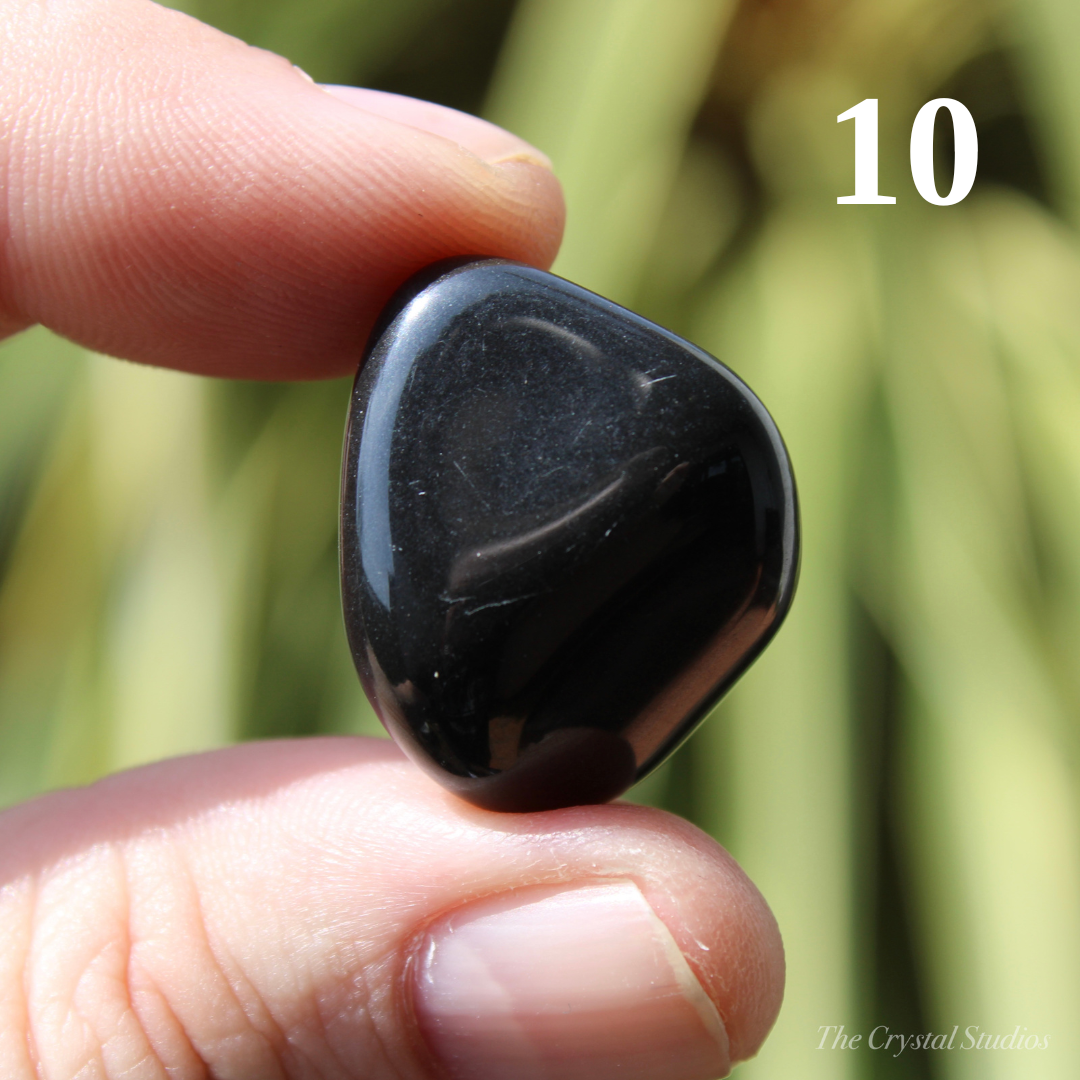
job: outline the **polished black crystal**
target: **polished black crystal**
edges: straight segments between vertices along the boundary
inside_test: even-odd
[[[524,811],[603,801],[618,795],[662,761],[683,740],[770,640],[790,605],[798,564],[798,520],[793,474],[779,433],[761,403],[735,375],[710,355],[645,319],[551,274],[500,259],[442,263],[414,279],[394,298],[374,334],[354,387],[346,436],[341,511],[341,564],[347,633],[360,678],[385,727],[415,761],[460,796],[489,809]]]

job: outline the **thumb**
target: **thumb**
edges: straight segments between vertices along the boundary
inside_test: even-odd
[[[258,1078],[325,1077],[376,1080],[709,1080],[756,1051],[778,1010],[784,970],[779,935],[765,903],[730,859],[708,838],[672,816],[627,804],[507,816],[476,810],[438,789],[385,742],[354,738],[247,746],[143,768],[83,790],[51,795],[0,816],[0,1076],[16,1078]]]
[[[52,5],[21,0],[0,10],[0,176],[7,199],[0,206],[0,332],[39,322],[94,349],[131,359],[212,374],[260,378],[305,378],[338,375],[354,368],[373,319],[394,289],[410,274],[437,259],[464,254],[497,255],[546,266],[553,260],[562,230],[561,191],[541,154],[490,124],[404,98],[321,89],[281,58],[253,48],[149,0],[76,0]]]

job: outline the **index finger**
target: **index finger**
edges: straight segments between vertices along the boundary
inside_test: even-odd
[[[321,378],[354,370],[367,334],[384,302],[405,278],[435,260],[462,254],[496,255],[547,267],[556,253],[564,220],[561,192],[542,155],[492,126],[415,103],[326,92],[283,60],[146,0],[79,0],[59,5],[25,2],[6,6],[0,18],[0,54],[6,74],[0,92],[0,168],[7,197],[0,262],[0,331],[40,323],[99,352],[205,374],[264,379]]]

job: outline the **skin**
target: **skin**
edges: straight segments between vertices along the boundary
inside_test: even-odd
[[[16,1080],[336,1077],[421,1079],[440,1075],[409,1010],[408,968],[426,927],[468,902],[529,885],[584,884],[608,878],[634,881],[670,931],[725,1022],[734,1061],[755,1054],[777,1014],[784,980],[780,935],[764,900],[723,849],[691,825],[658,811],[621,804],[512,816],[482,812],[441,791],[386,743],[362,738],[251,745],[132,770],[83,789],[54,793],[0,814],[0,1076]],[[407,275],[437,259],[459,254],[499,255],[547,267],[557,250],[564,218],[560,190],[542,155],[511,135],[448,110],[364,91],[320,89],[286,62],[143,0],[8,0],[0,14],[0,169],[5,200],[0,206],[0,330],[8,334],[39,322],[91,348],[133,360],[215,375],[304,380],[349,372],[380,306]]]

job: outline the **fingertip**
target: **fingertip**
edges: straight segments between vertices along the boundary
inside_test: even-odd
[[[423,807],[424,816],[446,823],[457,835],[507,836],[506,847],[523,847],[534,853],[547,849],[558,852],[563,875],[588,888],[602,884],[619,871],[637,887],[670,936],[690,971],[717,1012],[726,1031],[725,1053],[733,1065],[755,1056],[774,1025],[783,1000],[785,979],[784,947],[779,927],[764,897],[734,859],[716,840],[685,819],[656,808],[622,802],[521,814],[500,813],[478,808],[443,790],[416,770],[404,765],[394,778],[397,794],[407,793],[411,804]],[[507,901],[520,891],[515,888],[498,893]],[[483,906],[491,897],[486,892],[479,897]],[[429,1021],[436,1026],[450,1021],[436,1018]]]
[[[688,821],[665,811],[628,804],[625,808],[641,818],[637,826],[653,838],[649,846],[661,872],[637,879],[647,900],[668,930],[726,1026],[731,1065],[755,1056],[774,1025],[783,1000],[786,973],[784,947],[780,929],[765,898],[730,853],[713,838]]]
[[[517,260],[546,270],[550,268],[558,253],[564,232],[566,210],[562,187],[554,173],[549,169],[523,157],[511,157],[491,165],[505,180],[518,199],[518,219],[521,223],[521,254]]]

